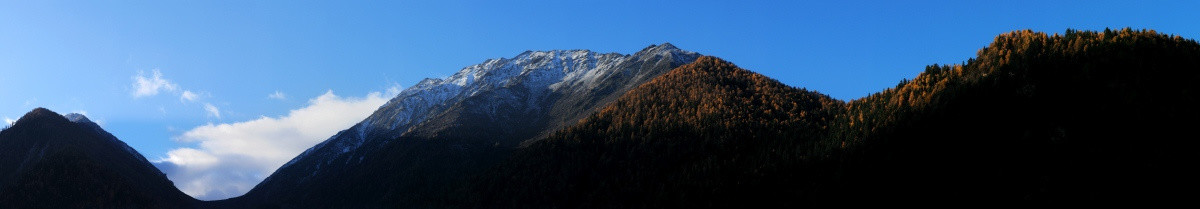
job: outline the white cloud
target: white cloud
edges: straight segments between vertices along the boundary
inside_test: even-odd
[[[147,77],[143,71],[139,71],[138,75],[133,78],[135,81],[133,84],[134,89],[133,96],[136,97],[150,96],[157,95],[160,90],[165,91],[175,91],[179,88],[177,85],[167,80],[162,78],[162,73],[157,69],[153,69],[150,77]]]
[[[220,112],[218,108],[213,105],[209,103],[205,103],[204,105],[204,109],[208,112],[209,116],[220,118]]]
[[[268,95],[268,98],[271,99],[286,100],[286,96],[283,92],[279,91],[275,91],[274,93]]]
[[[403,89],[400,85],[396,84],[394,84],[386,90],[385,96],[390,97],[394,97],[398,95]]]
[[[180,86],[165,79],[159,69],[153,69],[148,77],[144,71],[139,71],[137,75],[133,77],[134,81],[133,85],[134,89],[132,93],[135,98],[156,95],[162,92],[178,93],[179,99],[181,103],[198,102],[202,101],[202,97],[212,97],[207,92],[201,91],[198,93],[191,90],[185,90]],[[203,107],[209,116],[213,117],[220,118],[220,112],[218,108],[206,102]],[[159,110],[164,116],[166,113],[166,109],[160,106]]]
[[[6,117],[4,118],[5,124],[10,126],[14,124],[17,121],[13,119],[8,117]]]
[[[195,102],[199,97],[199,95],[188,90],[186,90],[182,92],[180,96],[180,101],[183,102],[187,101],[191,102]]]
[[[364,119],[389,99],[378,92],[373,92],[362,98],[349,98],[336,96],[331,90],[326,93],[310,100],[307,106],[299,109],[291,110],[287,115],[278,117],[263,117],[249,121],[221,124],[209,124],[196,127],[175,138],[180,141],[199,144],[194,148],[179,148],[168,152],[168,157],[155,161],[156,166],[160,167],[182,191],[199,199],[206,200],[222,199],[242,195],[281,166],[308,148],[316,144]]]

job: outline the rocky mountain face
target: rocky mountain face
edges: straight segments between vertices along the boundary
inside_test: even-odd
[[[363,121],[306,151],[282,167],[246,195],[227,201],[263,206],[292,206],[308,204],[352,205],[363,202],[378,204],[382,199],[397,203],[418,202],[431,202],[431,198],[441,198],[470,173],[489,167],[514,149],[538,140],[589,115],[628,91],[674,68],[695,60],[699,54],[682,50],[667,44],[653,45],[631,55],[611,53],[605,54],[583,50],[528,51],[511,58],[491,59],[479,64],[470,66],[449,77],[441,79],[427,79],[405,90]],[[347,196],[328,196],[341,193]]]
[[[11,127],[0,133],[0,201],[0,208],[190,208],[199,202],[176,189],[168,178],[141,155],[83,115],[74,113],[64,116],[43,108],[37,108],[23,116]]]

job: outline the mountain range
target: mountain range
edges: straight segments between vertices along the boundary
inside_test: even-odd
[[[362,121],[295,157],[244,196],[205,203],[183,195],[142,156],[81,115],[63,115],[37,108],[0,134],[0,203],[8,208],[76,207],[199,208],[681,208],[796,207],[831,204],[991,202],[996,203],[1048,203],[1166,201],[1187,200],[1182,183],[1193,174],[1186,169],[1195,157],[1186,139],[1197,115],[1200,96],[1192,82],[1200,78],[1200,43],[1153,31],[1124,29],[1099,32],[1068,30],[1063,35],[1021,31],[1003,34],[964,64],[927,66],[924,72],[891,88],[857,100],[843,101],[806,89],[791,87],[721,59],[679,49],[668,43],[653,45],[631,55],[574,50],[528,51],[514,57],[488,60],[443,79],[427,79],[403,91]]]

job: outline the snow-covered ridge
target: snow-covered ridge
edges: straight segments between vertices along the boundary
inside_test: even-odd
[[[632,55],[613,53],[599,53],[587,50],[526,51],[512,58],[488,59],[481,63],[465,67],[447,78],[427,78],[401,92],[360,123],[309,149],[283,166],[288,167],[305,158],[313,158],[327,160],[324,164],[331,163],[342,157],[346,157],[365,144],[380,145],[405,133],[410,128],[445,110],[450,106],[481,93],[512,89],[521,89],[530,93],[529,101],[516,101],[503,98],[483,106],[494,106],[501,103],[531,103],[553,92],[562,92],[574,89],[594,87],[603,76],[619,73],[622,64],[640,59],[654,59],[669,56],[677,61],[695,59],[699,54],[681,50],[668,43],[660,45],[652,45]]]

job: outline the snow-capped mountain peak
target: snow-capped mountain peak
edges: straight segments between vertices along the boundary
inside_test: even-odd
[[[552,107],[564,106],[588,105],[583,111],[597,105],[594,101],[578,104],[567,104],[555,99],[581,97],[595,94],[603,98],[612,93],[610,89],[591,94],[606,81],[610,87],[613,82],[643,82],[647,74],[655,75],[663,69],[688,63],[700,56],[696,53],[681,50],[668,43],[653,45],[631,55],[614,53],[599,53],[587,50],[568,50],[526,51],[511,58],[487,59],[481,63],[468,66],[445,78],[427,78],[404,90],[361,122],[352,127],[309,149],[279,169],[298,169],[310,171],[309,176],[314,175],[322,166],[327,167],[333,164],[353,164],[361,160],[364,153],[359,151],[365,147],[380,147],[406,135],[429,120],[449,111],[455,111],[457,115],[469,113],[496,120],[509,117],[515,111],[524,117],[537,118],[567,116],[548,116]],[[441,118],[433,127],[454,126],[456,119]],[[641,72],[651,68],[646,66],[657,66],[655,73]],[[458,105],[470,100],[470,105]],[[548,121],[552,119],[539,119],[534,121]],[[428,127],[419,131],[430,132]],[[605,99],[592,98],[597,102]],[[513,143],[504,142],[508,147]],[[300,163],[310,160],[315,162]]]

